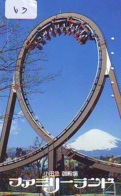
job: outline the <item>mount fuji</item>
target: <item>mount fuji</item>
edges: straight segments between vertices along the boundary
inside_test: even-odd
[[[89,156],[101,156],[101,155],[105,156],[109,156],[114,155],[114,156],[119,155],[121,155],[121,139],[115,137],[110,134],[98,129],[93,129],[80,136],[68,144],[67,145],[67,146],[75,149],[76,150]]]

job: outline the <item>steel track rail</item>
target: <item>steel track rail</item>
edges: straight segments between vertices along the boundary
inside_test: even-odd
[[[47,155],[50,149],[51,151],[51,145],[53,145],[55,144],[51,141],[43,147],[33,152],[23,156],[15,160],[13,160],[10,162],[5,162],[0,164],[0,172],[2,172],[18,168],[19,167],[21,167],[37,160]],[[89,156],[84,155],[72,150],[65,149],[63,150],[66,150],[65,153],[68,156],[70,156],[70,153],[73,153],[74,155],[73,157],[74,159],[92,166],[95,168],[96,168],[111,172],[120,173],[121,175],[121,165],[119,164],[111,163],[104,161],[99,160],[92,158],[87,157]]]
[[[33,41],[37,39],[37,33],[38,31],[40,36],[42,35],[41,32],[45,30],[46,30],[51,23],[51,21],[55,19],[55,15],[54,17],[52,17],[43,22],[34,29],[29,36],[25,42],[23,47],[20,53],[17,63],[16,80],[16,84],[20,87],[18,91],[17,92],[17,96],[23,112],[26,117],[28,121],[36,132],[46,141],[48,142],[49,141],[53,138],[44,128],[44,127],[39,124],[33,115],[34,113],[31,108],[28,100],[26,94],[25,90],[24,90],[22,82],[24,77],[24,62],[27,54],[29,50],[26,46],[27,46],[28,41],[33,39]],[[93,85],[90,91],[89,95],[86,100],[82,107],[78,113],[68,126],[64,129],[67,131],[72,124],[74,124],[77,119],[78,118],[83,114],[85,109],[85,112],[87,107],[90,103],[91,99],[96,99],[91,97],[95,97],[95,94],[94,96],[96,90],[98,91],[98,88],[95,87],[103,85],[104,81],[104,75],[101,73],[102,68],[101,69],[102,63],[102,58],[104,58],[106,62],[106,55],[105,57],[102,57],[102,48],[104,48],[105,44],[103,38],[102,40],[102,35],[101,33],[98,35],[99,31],[98,28],[94,27],[96,25],[92,24],[90,26],[92,27],[93,25],[93,29],[98,36],[98,37],[100,37],[98,41],[97,41],[99,52],[98,50],[99,55],[98,70],[95,77]],[[82,20],[88,24],[90,24],[90,20],[83,16],[83,18],[81,15],[70,13],[66,14],[61,14],[56,16],[56,20],[57,19],[61,21],[62,19],[66,19],[73,16],[75,18]],[[100,76],[100,72],[102,77],[102,75],[103,75],[103,78],[99,81]],[[105,65],[103,65],[103,66],[105,70]],[[105,53],[103,53],[103,56],[104,56]],[[88,110],[87,113],[89,114]]]

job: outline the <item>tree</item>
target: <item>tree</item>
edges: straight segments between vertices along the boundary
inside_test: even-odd
[[[1,18],[0,23],[0,72],[0,96],[4,97],[5,96],[7,91],[11,86],[15,69],[18,56],[19,52],[22,47],[23,43],[26,38],[28,33],[26,29],[22,28],[18,22],[14,22],[10,21],[11,22],[7,23],[7,19],[3,18]],[[26,70],[25,74],[24,87],[28,94],[29,93],[41,93],[40,86],[41,83],[47,82],[51,81],[55,79],[55,77],[59,75],[59,73],[46,74],[42,76],[42,71],[44,68],[40,66],[41,65],[37,62],[43,61],[43,62],[47,60],[47,58],[45,54],[37,48],[29,51],[25,64],[26,62]],[[23,36],[19,36],[20,34],[25,35]]]
[[[38,160],[37,161],[17,169],[11,171],[0,173],[0,190],[5,191],[6,191],[13,187],[9,187],[8,184],[9,178],[15,178],[22,177],[22,179],[33,179],[42,178],[43,172],[45,169],[45,163],[47,162],[47,158],[45,156],[45,158]],[[18,148],[19,147],[11,149],[13,148],[8,149],[6,158],[6,162],[20,157],[23,156],[29,152],[41,147],[42,146],[44,141],[43,140],[36,137],[34,140],[33,145],[26,149]],[[36,190],[36,187],[30,187],[23,191],[30,191],[30,192],[34,190],[34,191],[40,192],[40,188]],[[21,187],[18,187],[17,190],[20,191],[21,191]],[[47,170],[47,167],[46,168]]]
[[[37,170],[37,176],[38,178],[42,177],[45,165],[45,164],[47,161],[47,157],[43,157],[45,158],[40,159],[35,162]],[[36,150],[36,149],[41,147],[42,146],[44,142],[43,139],[39,139],[39,137],[37,136],[34,141],[33,149]]]

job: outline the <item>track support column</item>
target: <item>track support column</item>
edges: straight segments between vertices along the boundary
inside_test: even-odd
[[[64,172],[64,155],[62,153],[62,149],[60,146],[56,151],[56,170],[60,172],[60,174],[63,170]]]
[[[8,102],[6,112],[5,114],[3,126],[1,135],[0,144],[0,162],[3,162],[5,158],[6,150],[9,136],[10,132],[11,125],[14,111],[16,100],[16,93],[11,87],[11,89]]]
[[[115,73],[114,72],[114,68],[112,67],[109,72],[109,77],[111,81],[113,91],[115,100],[116,100],[117,107],[119,112],[120,117],[121,119],[121,93],[119,89],[118,83],[116,79]]]
[[[56,152],[54,148],[50,150],[48,154],[48,171],[55,171],[56,167]]]
[[[64,169],[64,155],[62,154],[62,150],[60,146],[58,149],[54,149],[54,148],[49,151],[48,156],[48,171],[59,171],[60,173],[61,175],[61,173]]]

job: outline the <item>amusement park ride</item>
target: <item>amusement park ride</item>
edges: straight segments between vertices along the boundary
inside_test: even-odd
[[[100,30],[94,22],[88,18],[82,15],[74,13],[64,13],[49,18],[44,21],[37,26],[30,34],[27,39],[24,43],[19,55],[17,62],[15,73],[14,82],[11,88],[10,94],[7,107],[1,136],[0,145],[0,172],[11,170],[28,164],[40,159],[45,156],[48,156],[48,171],[60,171],[64,170],[64,155],[71,157],[76,160],[80,162],[85,163],[95,168],[113,172],[121,174],[121,165],[119,164],[107,162],[88,157],[86,155],[79,153],[75,150],[66,148],[63,144],[76,133],[79,129],[85,122],[89,116],[91,114],[99,99],[103,90],[105,82],[108,77],[110,78],[111,84],[113,90],[114,96],[116,102],[120,117],[121,117],[121,96],[114,71],[114,68],[112,67],[106,43]],[[92,87],[85,101],[77,115],[73,118],[70,124],[64,129],[60,133],[60,134],[54,137],[48,133],[35,117],[34,113],[32,110],[27,97],[24,86],[24,75],[26,64],[26,59],[28,54],[30,50],[34,50],[36,48],[42,50],[47,41],[61,34],[73,36],[81,45],[85,44],[89,41],[95,41],[97,46],[98,56],[98,63],[97,70]],[[24,114],[30,124],[36,133],[42,138],[46,141],[46,145],[26,155],[19,157],[18,159],[7,162],[4,161],[12,120],[14,112],[14,108],[16,103],[17,98]]]

